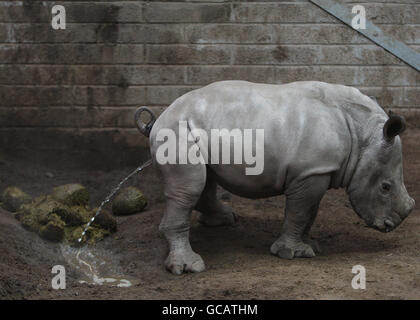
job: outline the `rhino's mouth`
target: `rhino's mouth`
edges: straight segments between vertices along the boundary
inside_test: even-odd
[[[357,215],[366,222],[367,226],[374,229],[379,231],[385,233],[389,232],[393,230],[401,223],[404,218],[398,211],[392,209],[391,213],[384,218],[370,218],[366,217],[361,213],[364,211],[361,207],[357,205],[353,198],[350,195],[349,199],[352,206]]]
[[[392,231],[396,227],[394,223],[389,219],[385,219],[385,221],[381,224],[373,224],[371,227],[381,232],[386,233]]]
[[[386,218],[382,220],[378,220],[372,223],[371,227],[381,232],[387,233],[393,230],[401,223],[403,219],[400,214],[396,211],[392,209],[392,213],[394,213],[393,218],[389,217]]]

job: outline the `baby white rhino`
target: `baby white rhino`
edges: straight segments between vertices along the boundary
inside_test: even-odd
[[[408,194],[403,182],[402,149],[399,135],[406,127],[405,120],[392,112],[388,116],[376,102],[355,88],[320,82],[296,82],[282,85],[260,84],[243,81],[221,81],[187,93],[174,101],[158,118],[145,106],[136,111],[135,122],[142,134],[149,136],[152,159],[163,175],[165,186],[166,208],[160,227],[169,244],[169,254],[165,262],[166,268],[174,274],[203,271],[205,267],[203,259],[192,250],[189,240],[190,219],[193,208],[200,212],[199,221],[208,226],[230,225],[235,222],[234,212],[216,198],[216,186],[220,185],[231,193],[248,198],[261,198],[284,194],[286,198],[285,218],[279,237],[271,246],[271,253],[282,258],[312,257],[319,252],[319,247],[309,234],[317,213],[320,201],[329,188],[345,188],[355,212],[371,227],[386,233],[394,229],[414,210],[415,202]],[[219,158],[211,143],[201,138],[204,132],[209,138],[213,129],[218,129],[225,134],[237,129],[263,130],[263,141],[257,141],[251,146],[244,144],[243,148],[251,148],[253,153],[263,152],[263,169],[257,174],[247,174],[248,163],[226,163],[206,160]],[[178,149],[199,151],[203,161],[185,161]],[[227,145],[232,156],[236,139],[223,139],[222,133],[220,139],[225,141],[222,150]],[[176,154],[177,163],[162,161],[163,154]],[[152,117],[147,123],[141,121],[140,116],[144,110]],[[179,131],[183,123],[186,135]]]

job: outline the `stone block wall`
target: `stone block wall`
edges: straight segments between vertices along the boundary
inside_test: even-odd
[[[72,156],[82,150],[87,159],[93,156],[103,159],[119,157],[120,162],[130,162],[133,157],[143,157],[136,150],[148,143],[134,128],[133,113],[138,106],[147,105],[159,113],[176,98],[184,93],[217,80],[238,79],[269,83],[284,83],[300,80],[319,80],[358,87],[365,93],[375,96],[383,107],[404,113],[415,124],[420,125],[420,73],[306,0],[284,1],[227,1],[223,0],[159,1],[45,1],[24,0],[20,1],[0,1],[0,148],[9,152],[33,151],[37,150],[57,152]],[[420,3],[416,0],[378,0],[368,2],[341,0],[349,9],[356,4],[364,4],[368,18],[387,33],[420,52]],[[51,26],[51,7],[56,4],[64,5],[66,12],[67,25],[65,30],[54,30]],[[110,154],[109,150],[119,151]]]

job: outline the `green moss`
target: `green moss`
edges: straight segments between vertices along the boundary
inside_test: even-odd
[[[18,220],[20,220],[25,216],[31,215],[29,216],[31,216],[39,222],[37,223],[43,223],[43,224],[47,223],[49,208],[49,206],[44,203],[48,201],[47,196],[42,196],[33,200],[31,203],[22,205],[16,213],[15,216]]]
[[[71,206],[87,206],[89,202],[89,193],[87,189],[83,186],[79,184],[67,184],[65,185],[59,186],[53,189],[51,196],[56,200],[66,205]]]
[[[110,232],[106,230],[93,226],[86,231],[87,241],[89,244],[93,244],[104,239],[106,236],[110,235]]]
[[[66,225],[57,214],[52,214],[49,216],[49,220],[47,224],[40,227],[39,232],[40,236],[45,239],[56,242],[58,242],[62,240],[64,236],[65,232],[64,230]]]
[[[86,224],[91,218],[94,214],[90,209],[82,206],[74,206],[70,208],[79,215],[82,221],[82,224]]]
[[[22,218],[26,215],[32,214],[31,213],[32,203],[30,204],[24,204],[20,207],[18,211],[14,213],[14,217],[18,220],[21,221]]]
[[[79,245],[78,240],[81,236],[84,229],[84,227],[83,226],[80,226],[76,227],[69,227],[65,228],[65,240],[69,243],[73,245]]]
[[[50,214],[56,214],[68,223],[72,223],[77,218],[73,218],[73,214],[72,210],[68,207],[56,201],[49,196],[42,196],[35,199],[32,203],[28,204],[22,205],[18,212],[17,216],[24,216],[29,215],[33,216],[37,220],[39,224],[44,225],[48,223],[50,219]],[[82,219],[80,219],[74,223],[82,223]]]
[[[120,192],[114,200],[112,204],[112,210],[113,214],[118,215],[127,215],[139,212],[143,210],[147,206],[147,201],[146,199],[140,190],[136,188],[131,186],[123,189]]]
[[[113,233],[117,231],[117,224],[116,220],[108,211],[102,210],[100,214],[96,217],[93,223],[93,226],[98,226],[96,227],[102,228],[109,231]],[[95,215],[98,208],[96,208],[92,210],[92,216],[94,216]]]
[[[68,226],[77,226],[82,224],[86,222],[85,212],[81,208],[82,207],[72,207],[70,208],[64,205],[62,205],[54,208],[53,212],[59,216]]]
[[[107,236],[111,234],[109,231],[95,226],[91,226],[86,232],[85,236],[84,236],[82,244],[86,243],[93,244]],[[78,226],[80,227],[65,228],[65,240],[70,244],[74,246],[78,246],[81,244],[77,241],[82,235],[83,229],[84,231],[84,226]]]
[[[37,220],[35,216],[31,215],[25,215],[21,217],[20,221],[23,227],[28,230],[34,232],[38,232],[40,228],[40,225]]]
[[[28,203],[32,201],[32,197],[20,189],[16,187],[12,186],[5,189],[2,194],[1,199],[3,203],[4,208],[9,211],[11,212],[15,212],[19,209],[21,205]]]

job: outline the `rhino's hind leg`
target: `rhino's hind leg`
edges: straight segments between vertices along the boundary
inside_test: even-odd
[[[189,165],[182,165],[162,166],[161,169],[164,177],[165,185],[166,209],[159,228],[164,234],[169,244],[169,254],[165,262],[166,269],[174,274],[180,275],[184,272],[199,272],[204,271],[205,267],[203,259],[196,253],[192,249],[189,240],[189,234],[191,214],[192,210],[196,204],[204,188],[206,179],[206,172],[205,165],[201,164],[195,165],[187,164]]]
[[[165,261],[165,266],[167,270],[176,275],[179,275],[185,272],[201,272],[205,270],[205,265],[203,260],[200,255],[194,252],[191,247],[189,240],[189,227],[183,230],[180,228],[172,230],[163,230],[165,236],[168,241],[170,249],[168,256]]]
[[[292,259],[295,257],[314,257],[315,253],[319,252],[319,248],[316,242],[309,238],[309,232],[316,216],[320,200],[328,188],[330,180],[330,176],[312,176],[296,184],[289,187],[286,193],[286,200],[285,219],[279,239],[274,242],[270,249],[271,253],[282,258]]]
[[[235,214],[231,208],[225,205],[218,199],[216,195],[217,191],[217,184],[215,180],[212,176],[211,171],[207,171],[207,178],[206,185],[196,206],[195,209],[200,212],[199,217],[199,222],[207,226],[212,226],[233,225],[236,220]]]

